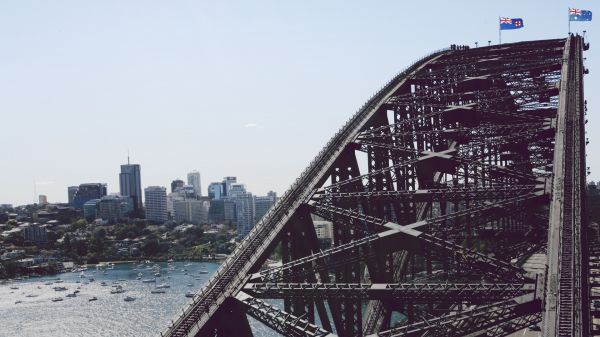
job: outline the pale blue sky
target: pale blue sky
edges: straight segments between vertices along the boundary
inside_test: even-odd
[[[564,37],[567,33],[567,7],[589,9],[600,15],[600,6],[590,1],[279,1],[109,1],[49,1],[5,0],[0,2],[0,203],[24,204],[34,200],[33,181],[38,180],[37,193],[47,194],[51,202],[67,200],[66,186],[87,182],[107,182],[110,192],[118,192],[119,165],[125,161],[128,147],[133,161],[142,165],[142,185],[170,185],[170,181],[194,169],[201,171],[204,192],[208,183],[233,174],[253,192],[261,195],[271,189],[282,193],[333,134],[365,100],[397,72],[426,53],[453,44],[498,43],[498,16],[523,17],[525,29],[503,32],[503,42]],[[589,135],[588,160],[594,181],[600,179],[599,134],[600,118],[594,116],[600,69],[597,53],[597,22],[572,24],[572,31],[586,30],[592,48],[585,54],[590,73],[585,79],[589,111]]]

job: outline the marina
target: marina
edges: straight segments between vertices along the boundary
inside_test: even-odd
[[[190,296],[200,288],[216,270],[220,264],[212,262],[169,262],[171,263],[116,264],[112,265],[108,264],[98,268],[90,266],[86,270],[81,269],[53,276],[33,278],[0,284],[0,324],[3,328],[0,336],[48,337],[60,335],[66,337],[88,335],[112,337],[115,331],[120,331],[119,336],[156,336],[183,305],[191,300]],[[180,272],[185,263],[187,272]],[[199,273],[208,269],[208,275]],[[33,321],[26,317],[37,317]],[[191,282],[195,287],[188,287]],[[161,276],[155,277],[158,272]]]

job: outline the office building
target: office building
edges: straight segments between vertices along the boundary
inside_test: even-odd
[[[209,184],[208,191],[208,197],[212,200],[219,200],[223,195],[223,184],[218,182],[214,182]]]
[[[141,174],[139,164],[129,164],[129,161],[128,164],[121,165],[121,172],[119,176],[120,186],[120,195],[123,196],[130,197],[133,205],[133,209],[132,211],[133,215],[137,217],[141,217],[143,208],[142,199]]]
[[[109,195],[101,198],[97,205],[97,215],[96,217],[107,221],[111,223],[115,223],[126,218],[133,210],[134,205],[132,198],[128,196],[114,195]]]
[[[73,204],[74,198],[76,194],[79,187],[77,186],[69,186],[68,189],[68,203],[71,207]]]
[[[185,183],[183,180],[178,179],[171,181],[171,191],[172,193],[177,191],[179,189],[184,187]]]
[[[244,185],[235,183],[236,184],[231,184],[228,194],[230,199],[235,203],[235,220],[237,228],[239,240],[243,239],[252,228],[255,222],[255,218],[254,199],[251,193],[247,192]]]
[[[39,200],[38,204],[40,205],[44,205],[48,204],[47,197],[46,195],[39,195]]]
[[[214,199],[210,200],[209,219],[209,223],[218,223],[220,224],[225,223],[230,224],[236,222],[235,204],[233,200],[228,198],[221,198],[219,199]]]
[[[150,186],[144,189],[145,197],[145,218],[150,221],[158,222],[162,223],[168,220],[167,199],[166,188],[159,186]]]
[[[238,183],[237,182],[237,178],[233,176],[227,176],[229,177],[224,177],[222,184],[223,190],[222,188],[223,196],[230,196],[229,191],[230,193],[231,185]]]
[[[177,190],[175,191],[178,192],[186,199],[195,199],[197,198],[197,194],[193,185],[185,185]]]
[[[75,208],[82,209],[84,204],[88,201],[94,199],[99,199],[107,195],[107,188],[106,184],[96,183],[87,183],[79,185],[74,197],[72,205]]]
[[[266,196],[255,196],[254,200],[255,210],[255,218],[254,223],[258,223],[274,204],[276,200],[276,196],[275,192],[270,191]]]
[[[172,192],[167,195],[167,212],[169,216],[170,219],[174,219],[174,209],[173,205],[175,201],[182,201],[186,199],[178,192]]]
[[[48,241],[47,236],[47,231],[45,226],[41,226],[35,223],[33,224],[29,224],[22,227],[22,233],[24,240],[29,242],[36,243],[45,243]]]
[[[83,206],[83,214],[85,219],[89,222],[93,221],[97,218],[98,204],[100,201],[100,199],[94,199],[87,201]]]
[[[199,172],[195,170],[187,174],[187,184],[193,186],[196,196],[198,197],[202,196],[201,189],[201,185],[200,174]]]
[[[197,199],[175,200],[173,202],[173,217],[175,221],[179,222],[183,222],[195,224],[199,224],[208,223],[208,217],[210,205],[210,201],[207,197],[202,198]]]

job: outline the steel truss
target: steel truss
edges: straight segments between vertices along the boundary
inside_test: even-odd
[[[582,55],[583,43],[579,36],[562,40],[542,40],[464,50],[442,50],[427,56],[396,76],[374,95],[332,138],[293,185],[254,228],[162,336],[253,336],[247,315],[285,336],[503,336],[541,322],[547,334],[585,336],[589,328],[589,313],[582,309],[587,300],[585,237],[585,220],[581,215],[584,175]],[[522,267],[522,263],[535,252],[547,252],[549,272],[537,274]],[[270,268],[264,263],[278,251],[282,265]],[[328,229],[325,234],[315,231],[315,218]],[[322,247],[323,238],[330,239],[331,247]]]

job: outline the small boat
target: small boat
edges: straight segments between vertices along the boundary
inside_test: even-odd
[[[197,273],[202,274],[208,274],[208,270],[205,268],[203,268]]]
[[[139,276],[135,279],[140,280],[143,278],[140,276]]]
[[[170,285],[166,284],[159,284],[161,285],[157,285],[156,288],[159,289],[163,289],[170,288]]]
[[[144,283],[155,283],[156,281],[156,279],[145,279],[141,281]]]
[[[15,290],[19,289],[19,288],[15,286],[11,286],[10,288],[11,290]]]
[[[65,291],[68,289],[65,287],[54,287],[53,289],[56,291]]]
[[[58,279],[53,283],[62,283],[65,281]]]
[[[25,296],[31,298],[32,297],[36,297],[40,295],[34,294],[29,294]]]
[[[14,304],[19,304],[24,302],[20,300],[18,300],[14,302],[16,303]]]
[[[80,290],[75,290],[73,293],[75,294],[80,293]]]
[[[57,298],[52,298],[51,301],[54,302],[63,301],[63,298],[61,297],[55,297]]]
[[[153,275],[156,277],[160,277],[161,275],[162,274],[158,272]]]
[[[98,300],[98,298],[94,296],[95,297],[91,297],[90,299],[87,300],[90,301],[94,301]]]
[[[65,296],[71,298],[76,297],[76,294],[74,293],[70,294],[68,294]]]
[[[128,302],[135,301],[135,298],[133,297],[128,296],[124,298],[124,301]]]
[[[126,291],[119,285],[117,285],[117,286],[110,290],[111,295],[112,294],[116,294],[123,293]]]
[[[188,283],[187,285],[188,287],[192,287],[195,286],[191,283]]]
[[[45,285],[52,285],[52,282],[47,282],[45,283],[43,284]]]
[[[162,294],[166,292],[162,289],[154,289],[150,291],[152,292],[150,293],[155,294]]]
[[[89,280],[89,282],[94,282],[95,279],[92,277],[90,277]]]
[[[188,293],[185,294],[185,297],[189,298],[193,298],[195,294],[193,293],[188,292]]]
[[[101,286],[107,286],[107,283],[103,281],[102,283],[101,281]]]

